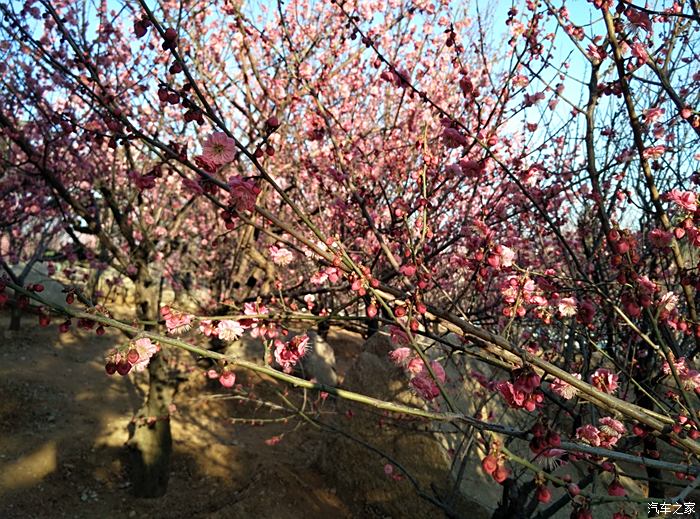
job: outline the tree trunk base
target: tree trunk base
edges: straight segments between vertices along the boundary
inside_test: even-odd
[[[133,492],[136,497],[151,498],[162,497],[166,493],[168,484],[172,446],[172,440],[169,419],[159,419],[153,424],[135,423],[133,435],[129,441],[129,449],[131,480]]]
[[[138,497],[155,498],[163,496],[167,490],[172,449],[172,440],[169,413],[169,408],[176,391],[176,381],[169,376],[166,362],[162,357],[162,353],[152,356],[149,366],[149,389],[146,401],[137,414],[130,428],[130,438],[127,443],[130,457],[130,476],[134,495]]]
[[[11,314],[9,328],[10,331],[19,331],[20,329],[22,313],[20,309],[16,306],[13,306],[11,310]]]

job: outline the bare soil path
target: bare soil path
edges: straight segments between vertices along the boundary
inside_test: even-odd
[[[353,499],[343,500],[315,466],[321,436],[311,428],[279,423],[257,427],[230,421],[232,416],[261,416],[261,411],[247,404],[211,396],[223,392],[197,371],[193,371],[176,396],[177,413],[173,417],[174,455],[169,490],[164,498],[152,500],[136,499],[130,495],[123,447],[128,435],[127,425],[143,396],[139,378],[108,377],[103,370],[105,353],[125,338],[114,331],[98,338],[93,332],[76,332],[60,335],[55,324],[45,329],[37,327],[33,316],[25,316],[21,332],[7,333],[8,318],[4,314],[0,320],[0,519],[55,518],[229,518],[345,518],[366,516]],[[254,380],[252,375],[238,374],[244,385],[255,384],[260,394],[282,391],[286,388],[271,381]],[[265,441],[285,432],[283,440],[270,446]],[[341,351],[338,361],[340,372],[347,360]]]

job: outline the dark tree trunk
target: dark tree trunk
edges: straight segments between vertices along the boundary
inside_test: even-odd
[[[534,480],[529,481],[519,485],[513,478],[508,478],[503,484],[502,498],[492,516],[492,519],[524,519],[529,518],[537,505],[535,500],[533,508],[532,504],[526,506],[527,501],[529,496],[535,488]]]
[[[375,318],[374,319],[370,319],[367,321],[367,325],[366,338],[368,339],[378,332],[379,328],[379,320]]]
[[[11,305],[11,312],[9,328],[10,331],[19,331],[20,329],[21,320],[22,312],[18,304]]]
[[[102,270],[95,269],[90,271],[89,277],[87,283],[86,292],[88,296],[91,300],[93,304],[97,303],[97,295],[100,279],[104,271]]]
[[[172,440],[168,408],[176,389],[170,380],[166,359],[159,353],[152,357],[149,367],[149,391],[145,402],[137,414],[131,428],[131,436],[128,442],[131,462],[131,478],[134,494],[138,497],[153,498],[162,496],[166,493],[168,484],[172,449]]]
[[[149,385],[147,397],[142,407],[138,411],[130,428],[130,437],[127,443],[130,454],[130,471],[134,494],[139,497],[153,498],[162,496],[166,493],[169,476],[172,447],[172,440],[169,415],[169,408],[176,391],[176,380],[171,375],[162,351],[153,356],[149,365]],[[158,317],[160,283],[149,275],[146,266],[141,266],[136,283],[137,318],[148,321],[156,321]],[[153,329],[153,324],[145,327]]]
[[[328,335],[331,327],[330,323],[331,322],[326,320],[320,322],[317,327],[318,331],[318,335],[325,341],[328,339]]]
[[[647,476],[649,477],[648,498],[659,498],[663,500],[665,496],[665,486],[663,483],[663,475],[660,469],[650,467],[646,467]],[[655,452],[657,452],[657,438],[649,434],[643,438],[643,450],[642,455],[646,457],[653,457]],[[638,400],[638,405],[650,410],[654,411],[654,403],[652,399],[645,394],[641,394]]]

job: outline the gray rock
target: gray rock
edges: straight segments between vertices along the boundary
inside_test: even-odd
[[[307,378],[314,378],[319,383],[333,386],[337,385],[338,379],[336,371],[336,361],[334,351],[330,345],[321,337],[315,332],[310,330],[306,332],[309,337],[309,348],[301,363],[303,371]]]

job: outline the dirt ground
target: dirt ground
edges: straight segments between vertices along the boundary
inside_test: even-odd
[[[269,419],[280,415],[238,400],[220,398],[228,392],[205,378],[191,357],[180,357],[181,364],[192,369],[176,396],[177,413],[173,416],[173,463],[168,493],[164,498],[149,500],[131,497],[124,456],[128,422],[143,399],[143,379],[134,375],[108,377],[104,371],[105,352],[125,338],[115,331],[98,338],[93,332],[58,333],[57,326],[40,329],[31,315],[25,318],[20,332],[7,332],[8,316],[0,315],[0,518],[193,518],[266,517],[273,518],[335,518],[366,517],[359,496],[341,496],[315,465],[322,435],[298,420],[254,426],[231,419],[236,416]],[[248,374],[238,373],[243,386],[273,400],[286,386]],[[349,350],[359,348],[362,339],[348,335],[334,338],[343,347],[337,348],[338,370],[341,374],[351,356]],[[284,434],[282,440],[275,444],[274,437]],[[290,393],[289,398],[300,398],[298,393]],[[378,477],[384,476],[379,464]]]

